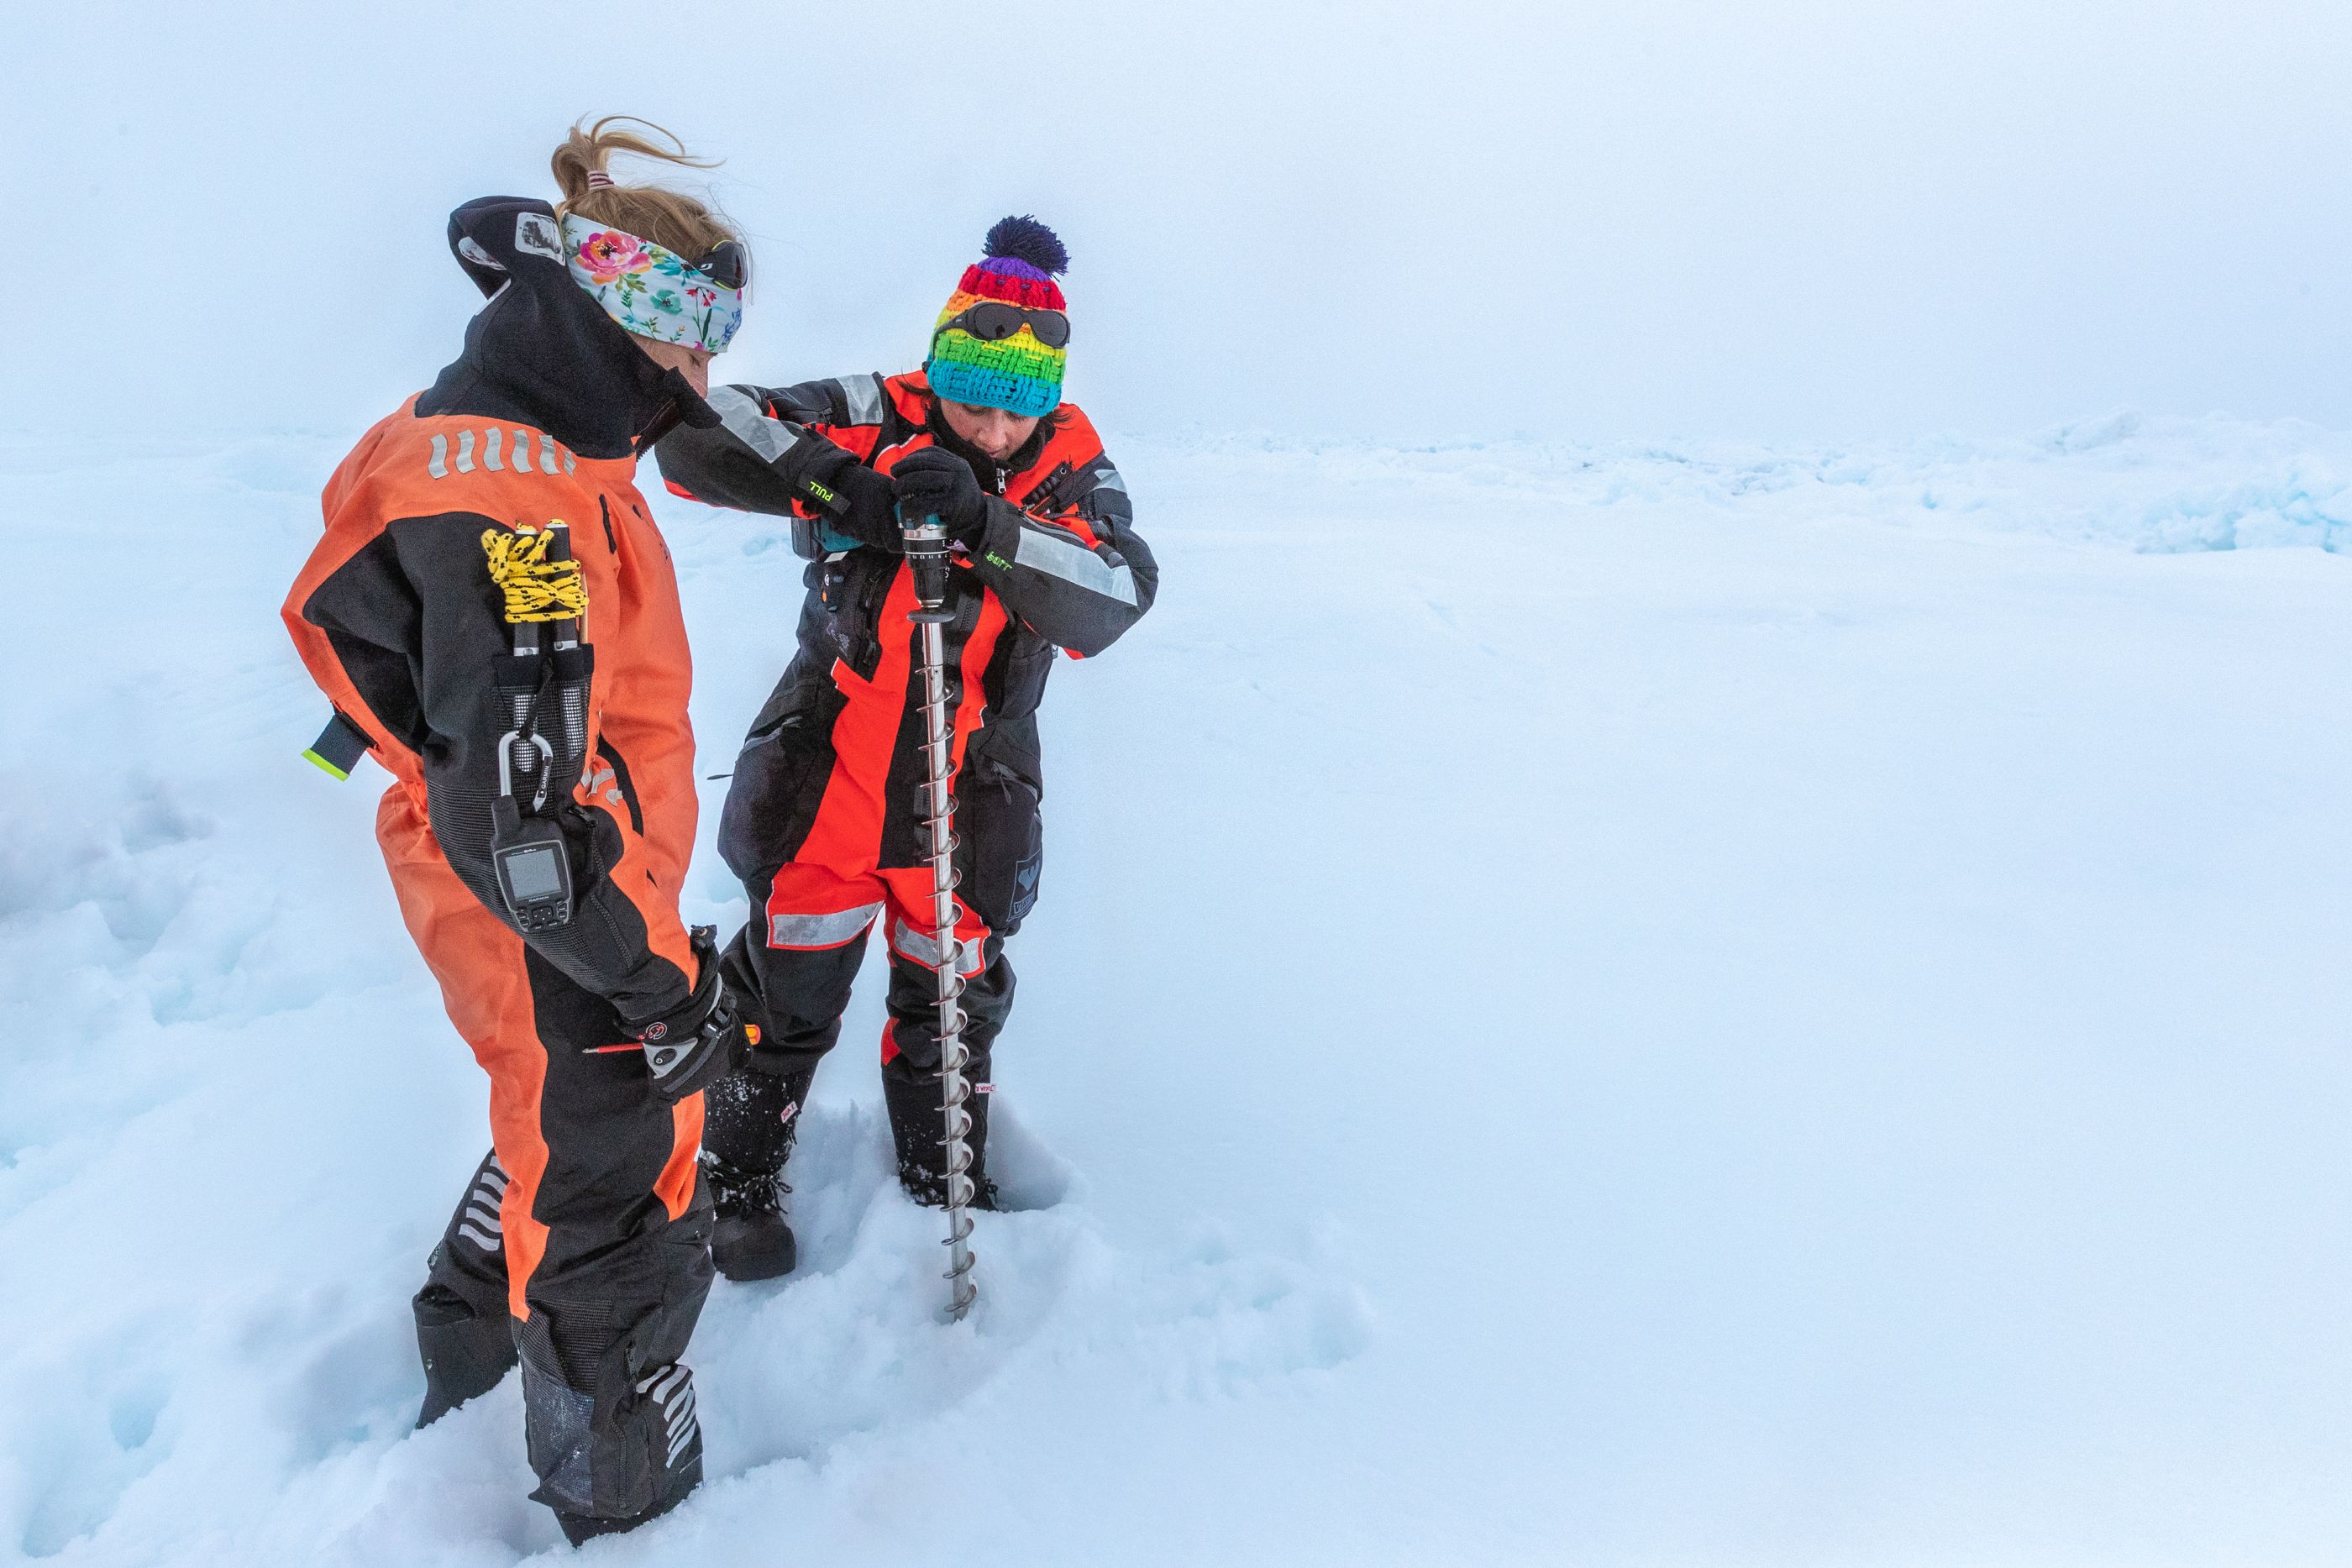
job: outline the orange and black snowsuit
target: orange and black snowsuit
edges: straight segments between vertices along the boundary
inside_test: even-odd
[[[988,1083],[991,1046],[1010,1009],[1014,977],[1002,948],[1035,900],[1042,858],[1040,755],[1035,716],[1056,650],[1098,654],[1150,609],[1159,580],[1153,556],[1134,530],[1127,487],[1082,411],[1066,403],[1000,465],[957,443],[921,373],[822,381],[782,389],[730,386],[710,395],[724,428],[678,429],[661,443],[657,460],[673,491],[714,504],[793,517],[795,549],[811,559],[795,654],[738,757],[721,821],[720,851],[749,892],[754,918],[728,951],[729,984],[765,1016],[751,1069],[803,1087],[817,1058],[835,1043],[870,927],[883,923],[893,974],[881,1053],[903,1170],[935,1163],[939,1061],[929,862],[918,812],[921,679],[909,620],[914,592],[883,476],[908,453],[937,444],[967,458],[989,496],[985,530],[959,553],[947,646],[955,710],[961,966],[974,1080]],[[741,1166],[772,1167],[730,1135],[727,1094],[714,1091],[712,1149]],[[984,1120],[971,1140],[984,1153]]]
[[[544,204],[487,198],[452,216],[452,249],[491,301],[469,326],[464,357],[361,440],[325,488],[325,534],[289,593],[282,615],[312,676],[394,779],[381,800],[376,830],[406,925],[440,984],[448,1014],[489,1076],[493,1151],[470,1182],[415,1303],[432,1416],[497,1383],[520,1353],[536,1498],[566,1514],[605,1521],[637,1516],[676,1500],[700,1474],[691,1378],[679,1362],[709,1286],[709,1198],[698,1191],[702,1099],[658,1100],[633,1030],[684,1004],[698,975],[676,905],[696,829],[688,644],[668,551],[633,481],[637,447],[680,417],[714,417],[675,371],[661,371],[570,277],[547,239]],[[593,650],[586,768],[556,811],[572,860],[577,912],[566,925],[524,936],[508,914],[490,869],[491,805],[499,789],[497,751],[511,718],[492,687],[510,632],[488,558],[496,535],[566,523],[586,596],[580,637]]]

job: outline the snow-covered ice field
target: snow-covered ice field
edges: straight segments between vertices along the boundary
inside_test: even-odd
[[[2352,437],[2309,426],[2118,418],[2027,439],[1845,449],[1325,445],[1205,437],[1113,440],[1166,576],[1160,607],[1108,657],[1059,670],[1046,706],[1048,850],[1041,906],[1013,948],[1023,995],[998,1056],[1004,1177],[1022,1211],[982,1219],[982,1307],[960,1328],[935,1324],[938,1225],[888,1179],[866,987],[793,1168],[805,1262],[788,1281],[716,1288],[694,1346],[712,1481],[682,1512],[581,1560],[673,1564],[2328,1564],[2352,1542],[2352,1270],[2344,1221],[2352,1114]],[[194,447],[131,425],[80,444],[1,443],[0,806],[0,1563],[495,1564],[566,1550],[529,1490],[515,1383],[421,1435],[407,1296],[485,1138],[484,1087],[401,928],[370,834],[377,770],[339,786],[298,760],[324,715],[275,619],[349,432]],[[695,637],[703,773],[719,773],[788,651],[800,572],[775,528],[660,497]],[[742,905],[709,842],[724,782],[709,781],[688,915],[732,929]]]

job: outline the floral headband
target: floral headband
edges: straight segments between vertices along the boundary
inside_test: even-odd
[[[574,282],[595,298],[605,312],[629,332],[660,341],[703,349],[714,354],[724,350],[741,323],[745,288],[724,285],[710,274],[662,246],[614,227],[568,214],[561,220],[565,263]]]

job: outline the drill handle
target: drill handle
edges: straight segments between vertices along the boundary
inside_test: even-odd
[[[910,517],[902,507],[899,518],[905,551],[919,607],[913,620],[945,620],[950,583],[950,560],[944,526],[935,514]]]

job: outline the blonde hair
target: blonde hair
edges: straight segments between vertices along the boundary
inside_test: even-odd
[[[551,158],[551,170],[562,196],[555,209],[559,218],[573,214],[595,223],[608,225],[660,246],[689,260],[704,256],[723,242],[740,239],[729,222],[700,199],[656,185],[594,184],[591,173],[604,173],[613,153],[623,152],[693,168],[711,168],[715,162],[691,157],[677,139],[667,131],[634,116],[604,117],[584,128],[575,124]],[[667,148],[629,131],[613,128],[624,124],[638,125],[668,141]]]

